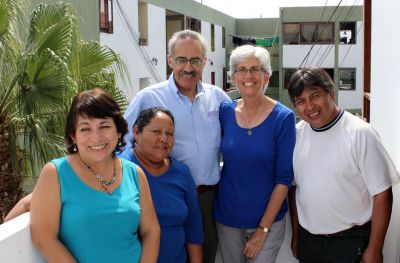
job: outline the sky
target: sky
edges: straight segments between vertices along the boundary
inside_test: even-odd
[[[340,2],[340,6],[347,5],[363,5],[364,0],[294,0],[194,0],[196,1],[220,11],[231,16],[235,18],[258,18],[279,17],[279,7],[309,6],[323,6],[327,3],[328,6],[336,6]]]

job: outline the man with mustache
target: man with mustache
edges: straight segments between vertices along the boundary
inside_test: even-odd
[[[206,61],[207,42],[199,33],[189,30],[175,32],[169,41],[168,48],[168,65],[174,70],[168,80],[151,86],[142,90],[134,97],[124,115],[130,130],[125,138],[128,147],[130,146],[132,137],[132,125],[141,111],[156,106],[165,108],[172,112],[175,119],[175,144],[170,155],[188,165],[197,186],[199,204],[201,210],[204,229],[203,262],[215,262],[217,242],[215,223],[212,217],[212,209],[215,193],[215,186],[220,179],[219,162],[219,151],[221,130],[219,122],[219,106],[222,101],[230,99],[221,88],[200,82]]]

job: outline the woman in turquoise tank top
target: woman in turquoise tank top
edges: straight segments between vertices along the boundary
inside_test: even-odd
[[[47,262],[156,262],[159,248],[160,231],[146,178],[142,170],[131,162],[117,158],[113,153],[125,144],[123,138],[127,130],[127,125],[117,104],[110,95],[99,89],[79,93],[73,100],[67,119],[65,138],[69,155],[52,161],[44,166],[32,196],[31,211],[31,226],[32,240]]]

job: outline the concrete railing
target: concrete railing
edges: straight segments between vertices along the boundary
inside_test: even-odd
[[[30,213],[26,213],[10,221],[0,225],[0,261],[3,263],[41,263],[45,262],[33,245],[31,238],[30,230],[29,226],[30,218]]]
[[[41,263],[46,262],[32,244],[29,225],[30,219],[29,213],[26,213],[10,221],[0,225],[0,262],[5,263]],[[399,184],[393,188],[394,199],[391,222],[386,237],[384,251],[384,263],[400,263],[400,184]],[[289,215],[286,216],[286,234],[284,242],[281,248],[276,263],[294,263],[298,262],[291,254],[290,245],[291,233]],[[222,262],[219,254],[217,257],[216,263]]]

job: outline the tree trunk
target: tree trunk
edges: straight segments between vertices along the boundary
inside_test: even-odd
[[[18,201],[22,196],[22,191],[21,186],[22,182],[22,178],[18,171],[14,170],[9,149],[9,138],[8,127],[4,123],[4,119],[0,119],[0,127],[5,127],[0,130],[0,224],[2,224],[6,215]]]

